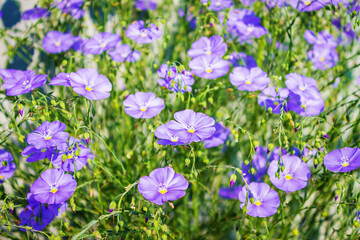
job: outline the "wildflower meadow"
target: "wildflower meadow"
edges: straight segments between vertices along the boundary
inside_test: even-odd
[[[360,239],[360,36],[360,0],[49,0],[2,0],[0,7],[0,239],[227,239]]]

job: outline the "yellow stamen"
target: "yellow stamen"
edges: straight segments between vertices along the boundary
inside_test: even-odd
[[[148,35],[145,33],[141,33],[141,37],[146,37]]]
[[[55,45],[55,46],[59,47],[60,46],[60,42],[56,42]]]
[[[94,89],[90,88],[92,87],[86,86],[86,90],[88,91],[92,91]]]
[[[260,200],[258,200],[253,203],[257,206],[260,206],[262,204]]]
[[[148,108],[144,107],[140,109],[142,112],[146,111],[147,109]]]
[[[322,63],[325,59],[323,57],[320,57],[319,59]]]
[[[161,188],[159,192],[162,194],[164,194],[168,191],[164,188]]]
[[[249,84],[253,83],[250,81],[246,81],[245,84],[249,85]]]
[[[305,4],[306,5],[308,6],[312,3],[310,1],[306,1]]]
[[[55,193],[59,190],[56,188],[51,188],[50,192],[53,193]]]
[[[174,142],[178,142],[178,138],[177,137],[175,138],[171,138],[171,141]]]
[[[46,135],[45,140],[49,140],[52,139],[52,136],[47,136]]]
[[[287,180],[291,180],[292,179],[292,175],[288,174],[286,175],[285,176],[286,181]]]
[[[341,164],[343,165],[341,166],[345,167],[349,166],[349,163],[347,162],[345,162]]]
[[[213,70],[211,68],[207,68],[206,71],[207,73],[211,73]]]
[[[73,157],[73,155],[72,154],[68,154],[67,157],[67,159],[72,159]]]
[[[0,174],[0,179],[4,179],[5,178],[1,175]]]
[[[207,55],[211,55],[212,52],[211,51],[207,51],[206,53]]]
[[[192,127],[191,127],[186,130],[190,133],[194,133],[195,131],[196,130]]]

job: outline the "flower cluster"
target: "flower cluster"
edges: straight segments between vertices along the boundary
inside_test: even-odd
[[[209,38],[203,37],[193,43],[191,48],[188,52],[188,55],[193,58],[189,63],[189,67],[191,68],[191,72],[195,74],[196,76],[207,79],[215,79],[225,75],[229,70],[229,62],[221,58],[225,55],[227,49],[227,45],[223,41],[222,36],[213,36]]]
[[[185,70],[179,69],[175,66],[173,66],[166,64],[162,64],[160,68],[157,72],[157,73],[159,77],[157,81],[159,85],[165,87],[174,92],[182,92],[182,93],[186,92],[190,92],[192,91],[192,87],[190,86],[194,84],[194,79],[191,73],[191,72]]]
[[[229,17],[227,21],[227,30],[230,35],[233,39],[241,44],[247,43],[251,43],[253,38],[259,38],[266,34],[268,30],[261,25],[261,19],[255,15],[253,11],[246,9],[234,9],[229,13]]]
[[[317,69],[324,70],[329,69],[335,66],[338,60],[338,55],[336,51],[337,43],[332,35],[325,32],[319,32],[316,37],[314,32],[310,30],[306,30],[304,34],[304,38],[308,43],[313,45],[312,50],[308,51],[307,55]]]
[[[162,32],[155,23],[150,23],[148,27],[145,27],[145,25],[144,21],[140,20],[134,22],[130,25],[129,26],[126,31],[126,36],[130,39],[131,39],[140,44],[145,44],[150,43],[159,38],[162,36]]]
[[[15,96],[23,94],[28,93],[35,89],[43,86],[46,82],[47,75],[46,74],[40,75],[35,75],[37,74],[33,71],[25,71],[9,69],[0,69],[0,75],[2,78],[4,82],[3,81],[2,87],[7,90],[5,95],[11,96]]]
[[[90,100],[99,100],[108,98],[112,89],[112,85],[106,76],[99,74],[96,69],[85,68],[87,69],[79,69],[78,71],[70,73],[59,73],[55,78],[51,79],[49,85],[60,85],[68,87],[72,87],[73,91],[80,95],[81,95]]]
[[[44,122],[34,131],[27,136],[27,143],[30,145],[24,149],[22,153],[23,156],[28,156],[27,162],[33,162],[45,159],[48,159],[55,168],[45,170],[37,180],[32,185],[29,193],[27,197],[29,204],[20,214],[20,225],[25,226],[30,226],[35,230],[43,230],[58,215],[65,212],[67,205],[66,201],[69,199],[75,190],[77,183],[73,176],[64,172],[74,172],[79,170],[90,160],[94,158],[90,150],[80,140],[73,137],[69,137],[69,133],[64,132],[66,125],[58,120],[54,122]]]
[[[283,88],[269,87],[263,90],[262,93],[258,97],[258,101],[259,105],[274,113],[279,114],[283,111],[285,112],[292,111],[302,116],[313,116],[317,115],[323,111],[324,107],[324,101],[321,96],[319,91],[316,86],[316,80],[294,73],[286,75],[286,84],[287,88]]]
[[[197,113],[192,110],[188,109],[175,113],[174,116],[175,120],[172,120],[167,123],[162,125],[157,128],[155,132],[155,136],[160,139],[157,144],[168,145],[176,145],[202,141],[208,138],[212,137],[215,132],[215,120],[205,114],[201,113]]]

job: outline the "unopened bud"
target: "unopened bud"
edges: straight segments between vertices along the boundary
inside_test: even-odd
[[[23,105],[21,104],[18,105],[19,109],[19,113],[22,118],[23,115]]]
[[[233,187],[234,183],[235,183],[237,178],[235,174],[232,174],[230,177],[230,187]]]
[[[113,201],[112,201],[109,206],[109,213],[113,212],[114,208],[115,210],[116,205],[117,204]]]

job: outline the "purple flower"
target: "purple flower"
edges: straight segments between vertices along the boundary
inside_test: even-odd
[[[2,86],[5,90],[7,88],[6,95],[10,96],[14,96],[23,94],[28,93],[37,88],[42,86],[46,83],[46,79],[47,75],[46,74],[42,75],[38,75],[33,71],[24,71],[7,69],[4,69],[0,70],[0,75],[3,78],[4,82]]]
[[[73,176],[69,174],[65,174],[63,170],[59,169],[46,169],[41,175],[41,177],[36,180],[31,187],[31,192],[34,196],[34,199],[39,202],[44,203],[51,204],[55,204],[62,203],[69,199],[75,190],[77,184]]]
[[[26,207],[24,209],[19,215],[20,221],[20,226],[27,226],[31,227],[35,230],[40,231],[42,230],[53,221],[58,214],[60,206],[60,204],[43,204],[35,200],[33,195],[30,192],[27,196],[28,201],[29,205]],[[26,230],[21,228],[19,228],[24,231]]]
[[[55,77],[51,79],[49,85],[58,85],[62,86],[71,87],[70,80],[70,73],[58,73]]]
[[[357,169],[360,165],[360,149],[358,148],[352,148],[346,147],[344,148],[335,150],[325,155],[324,160],[324,164],[327,169],[333,172],[348,172]]]
[[[317,37],[314,32],[310,30],[306,30],[304,34],[304,37],[307,42],[316,46],[327,47],[332,48],[336,48],[338,44],[337,43],[334,37],[330,34],[322,31],[317,34]]]
[[[222,124],[218,122],[213,126],[215,127],[215,131],[213,135],[210,138],[204,139],[204,144],[205,148],[209,148],[216,147],[225,143],[226,140],[231,131],[227,128],[222,125]]]
[[[261,19],[255,15],[253,11],[245,9],[234,9],[229,13],[229,17],[227,23],[227,29],[231,37],[236,40],[242,44],[246,42],[251,42],[252,38],[259,38],[267,33],[267,29],[261,26]]]
[[[308,57],[312,62],[315,67],[316,68],[322,70],[330,69],[336,65],[339,59],[338,54],[334,48],[330,48],[317,46],[315,45],[312,50],[310,50],[307,54]]]
[[[131,52],[129,56],[127,57],[126,61],[129,62],[135,62],[139,60],[141,56],[141,53],[137,50],[133,50],[135,51]]]
[[[324,7],[329,4],[330,4],[330,1],[328,0],[289,0],[289,3],[291,6],[299,11],[303,12],[316,11]]]
[[[70,49],[74,42],[74,37],[69,33],[64,33],[57,31],[51,31],[47,33],[42,42],[42,48],[48,53],[55,54],[59,53],[64,52]]]
[[[279,165],[278,161],[272,161],[268,169],[268,173],[270,180],[277,188],[282,190],[286,192],[293,192],[299,190],[303,188],[307,185],[307,181],[311,178],[311,173],[309,168],[299,157],[287,155],[283,155],[280,160],[280,164],[281,170],[279,170]],[[277,178],[276,174],[278,172],[280,176]]]
[[[60,168],[65,171],[74,172],[74,168],[78,172],[83,166],[87,164],[88,159],[94,159],[93,154],[92,155],[90,149],[83,145],[80,140],[73,137],[70,137],[69,141],[67,144],[63,144],[58,147],[59,152],[52,162],[55,167]]]
[[[59,121],[50,122],[46,121],[47,122],[42,123],[38,128],[27,136],[27,143],[34,146],[38,149],[43,149],[58,146],[62,144],[62,143],[66,143],[69,136],[69,133],[65,132],[63,132],[66,128],[65,124]]]
[[[257,67],[249,69],[245,67],[235,67],[232,73],[230,73],[230,82],[240,90],[247,91],[252,91],[263,90],[270,83],[270,79],[267,77],[267,73],[261,70],[263,69]]]
[[[195,29],[196,27],[196,23],[197,21],[195,16],[194,18],[194,16],[188,8],[186,8],[186,16],[185,14],[185,10],[181,8],[180,8],[178,12],[179,17],[183,18],[184,16],[185,20],[189,23],[189,27],[192,29]]]
[[[349,44],[354,40],[352,39],[356,39],[357,35],[355,31],[354,31],[352,26],[351,23],[347,23],[345,27],[344,25],[342,29],[344,37],[343,36],[341,42],[343,45],[347,45]]]
[[[247,209],[247,214],[254,217],[267,217],[272,215],[276,213],[277,209],[280,205],[280,200],[278,194],[275,190],[271,189],[269,185],[265,183],[258,183],[254,182],[249,184],[249,191],[246,186],[243,187],[238,196],[241,203],[240,206],[242,208],[244,207],[248,194]]]
[[[241,0],[241,1],[243,5],[248,7],[249,6],[250,6],[258,0]]]
[[[226,53],[227,47],[226,43],[223,42],[223,38],[220,36],[216,35],[209,38],[205,37],[202,37],[198,40],[193,43],[191,48],[188,52],[188,55],[193,58],[200,57],[198,56],[216,55],[220,57],[221,57]]]
[[[167,123],[157,127],[155,131],[155,136],[161,140],[158,140],[157,142],[158,144],[163,145],[173,145],[173,146],[177,145],[181,145],[186,144],[187,140],[188,139],[181,139],[179,135],[178,136],[177,131],[173,130],[168,127],[169,123]]]
[[[232,0],[210,0],[210,3],[209,10],[216,11],[218,11],[223,10],[223,9],[232,7],[233,3],[232,4]]]
[[[108,98],[112,89],[112,85],[108,78],[103,75],[99,74],[96,69],[86,68],[78,70],[76,73],[70,73],[70,83],[73,89],[73,91],[80,95],[81,95],[90,100],[99,100]]]
[[[205,114],[201,113],[197,113],[189,109],[188,109],[174,113],[174,117],[176,121],[172,121],[168,122],[168,128],[175,131],[178,135],[180,139],[186,139],[188,143],[194,142],[198,142],[208,138],[212,136],[215,132],[215,120]]]
[[[253,156],[252,163],[251,161],[252,168],[256,170],[256,174],[252,174],[250,171],[250,164],[246,165],[243,162],[242,167],[242,168],[244,175],[245,180],[248,182],[258,182],[264,175],[266,171],[267,167],[267,148],[260,146],[259,146],[256,151],[256,152]]]
[[[70,13],[75,19],[79,19],[84,16],[85,12],[82,8],[82,6],[84,2],[83,0],[63,0],[59,2],[57,1],[51,6],[55,6],[59,9],[64,13]]]
[[[321,95],[317,96],[312,96],[312,98],[302,95],[301,96],[296,94],[291,91],[290,92],[288,102],[288,110],[291,110],[298,114],[302,116],[315,116],[321,113],[324,109],[324,101],[321,97]]]
[[[131,47],[129,45],[125,44],[120,44],[122,45],[118,45],[115,49],[108,52],[109,55],[113,61],[118,62],[122,62],[126,61],[130,62],[134,62],[140,59],[140,52],[139,52],[136,50],[132,51]]]
[[[216,55],[209,55],[207,56],[201,56],[194,59],[189,62],[189,67],[191,68],[191,72],[195,74],[196,76],[207,79],[215,79],[225,75],[229,70],[229,62]]]
[[[286,0],[262,0],[262,2],[266,3],[267,7],[269,8],[273,8],[277,6],[280,8],[285,7],[283,6],[288,6],[288,4]]]
[[[272,111],[272,112],[276,114],[280,114],[281,112],[282,107],[286,113],[288,110],[286,104],[286,99],[289,95],[289,90],[285,88],[278,88],[278,92],[275,87],[269,87],[265,89],[264,89],[260,95],[258,97],[258,102],[261,107],[265,107],[268,112],[270,107]]]
[[[242,186],[237,186],[233,187],[222,187],[219,189],[219,193],[218,193],[220,197],[227,199],[238,199],[239,194],[240,190],[241,192]]]
[[[8,179],[12,177],[16,168],[16,166],[14,162],[13,161],[13,157],[10,152],[8,152],[2,149],[0,149],[0,183],[3,183],[5,179]]]
[[[94,34],[92,38],[88,39],[84,45],[83,50],[84,53],[89,54],[93,54],[95,55],[100,54],[115,47],[121,40],[121,38],[118,34],[114,34],[107,32],[102,32],[104,33],[100,33]]]
[[[184,196],[188,187],[188,183],[184,176],[175,172],[172,168],[168,167],[163,168],[159,168],[154,170],[147,176],[141,177],[138,184],[138,190],[140,194],[142,194],[144,198],[151,202],[155,204],[160,205],[167,201],[174,201]]]
[[[289,73],[291,74],[286,75],[286,84],[287,88],[296,94],[303,96],[307,98],[317,98],[321,97],[320,93],[316,86],[317,83],[316,80],[311,78],[307,77],[294,73]]]
[[[287,154],[287,151],[283,148],[282,147],[280,152],[279,153],[280,147],[275,147],[273,151],[271,153],[268,159],[270,163],[271,162],[275,160],[276,161],[278,161],[279,160],[281,156],[283,156]]]
[[[257,63],[255,59],[250,55],[246,55],[246,54],[242,52],[236,53],[238,52],[234,52],[230,55],[229,60],[230,62],[234,67],[243,66],[249,69],[256,67],[257,67]]]
[[[164,102],[161,98],[157,98],[155,94],[151,92],[137,92],[137,93],[130,95],[123,101],[123,105],[125,106],[125,113],[132,117],[137,119],[140,118],[146,118],[144,119],[152,118],[156,116],[163,110],[165,106]]]
[[[181,91],[182,93],[186,92],[190,92],[192,91],[192,87],[190,86],[194,84],[194,79],[191,73],[191,72],[183,70],[179,73],[176,67],[177,66],[170,67],[166,64],[162,64],[160,68],[157,72],[159,77],[160,77],[157,81],[161,86],[165,87],[174,92],[178,92]]]
[[[144,11],[151,10],[155,10],[157,6],[156,2],[152,0],[137,0],[135,4],[136,9],[138,9]]]
[[[47,159],[50,161],[54,160],[53,159],[53,155],[57,155],[55,149],[51,147],[49,148],[37,149],[35,146],[31,145],[25,148],[21,154],[23,157],[29,156],[26,161],[29,162],[33,162],[45,159]],[[55,157],[54,158],[55,160]]]
[[[162,31],[158,28],[156,24],[151,23],[150,22],[149,27],[146,28],[143,21],[142,20],[138,20],[133,23],[127,28],[126,32],[126,36],[131,39],[140,44],[150,43],[159,38],[162,36]]]
[[[84,46],[87,41],[87,40],[84,39],[78,36],[77,37],[73,37],[74,41],[73,45],[71,47],[73,50],[78,51],[83,51]]]
[[[306,145],[303,150],[302,157],[306,157],[315,156],[318,150],[315,148],[310,150],[310,146]]]
[[[22,20],[36,20],[43,17],[44,18],[48,17],[50,14],[50,13],[47,9],[39,8],[34,8],[32,9],[26,10],[26,11],[22,13]]]

